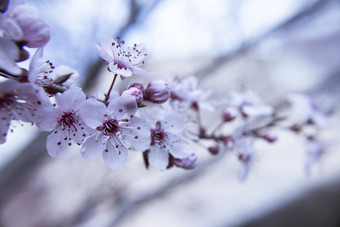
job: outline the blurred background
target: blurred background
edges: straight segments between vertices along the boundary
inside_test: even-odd
[[[196,170],[173,169],[163,172],[145,168],[141,153],[130,153],[127,165],[123,170],[116,172],[109,170],[101,159],[89,163],[82,160],[77,151],[67,153],[55,159],[50,158],[45,149],[46,134],[28,125],[18,126],[8,138],[8,142],[0,147],[0,226],[194,226],[340,226],[340,152],[339,148],[340,116],[336,111],[323,136],[333,142],[311,176],[306,176],[304,169],[306,158],[304,142],[289,132],[278,132],[279,140],[274,144],[258,143],[255,148],[261,152],[246,182],[240,182],[236,175],[240,166],[235,157],[227,155],[210,156],[202,147],[195,146],[200,163]],[[254,90],[268,103],[278,105],[284,100],[287,94],[301,92],[328,100],[338,107],[340,96],[340,2],[336,0],[176,0],[27,0],[27,4],[37,7],[40,16],[51,25],[52,37],[45,50],[45,54],[56,66],[66,64],[78,70],[81,76],[77,85],[83,87],[87,94],[103,96],[110,84],[112,77],[106,70],[94,47],[104,34],[121,37],[127,44],[144,43],[148,51],[145,68],[155,73],[153,78],[133,78],[133,82],[147,82],[156,78],[195,75],[199,80],[200,88],[214,91],[213,98],[225,97],[228,91],[238,91],[244,88]],[[205,115],[204,123],[214,123],[215,115]],[[115,85],[119,89],[125,88],[132,80],[126,80]]]

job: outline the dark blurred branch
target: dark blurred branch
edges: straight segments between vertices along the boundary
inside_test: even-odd
[[[107,226],[109,227],[113,226],[117,226],[128,216],[135,212],[145,204],[153,200],[165,195],[172,190],[176,189],[181,186],[193,180],[197,177],[200,176],[207,171],[208,168],[213,165],[224,159],[222,158],[226,153],[224,152],[217,156],[212,157],[199,164],[199,166],[192,170],[182,175],[172,178],[174,179],[169,179],[166,183],[155,189],[133,200],[129,201],[125,201],[121,204],[119,204],[119,208],[115,212],[113,217],[111,221]]]
[[[272,227],[270,226],[282,227],[286,226],[295,227],[306,226],[311,227],[328,226],[326,227],[339,226],[340,224],[340,218],[339,214],[340,204],[340,179],[338,177],[331,182],[325,182],[316,187],[311,190],[304,193],[298,198],[293,198],[289,201],[285,201],[282,205],[271,210],[269,213],[262,216],[249,219],[241,220],[239,221],[244,221],[237,226],[248,227]],[[229,223],[222,223],[218,226],[227,226]]]
[[[271,35],[277,32],[279,32],[301,21],[306,19],[314,14],[319,12],[328,6],[332,2],[334,2],[338,0],[320,0],[311,4],[289,18],[275,26],[275,27],[254,38],[250,40],[244,40],[240,45],[224,55],[220,56],[216,58],[209,64],[200,69],[192,74],[197,76],[197,78],[201,79],[207,75],[211,74],[217,70],[222,66],[229,61],[238,57],[249,51],[255,47]]]

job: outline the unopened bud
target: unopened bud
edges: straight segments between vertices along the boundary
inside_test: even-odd
[[[276,141],[277,139],[277,135],[273,133],[269,132],[270,133],[267,133],[263,135],[260,136],[260,137],[270,143],[272,143]]]
[[[208,149],[208,150],[212,155],[216,155],[220,152],[219,151],[218,145],[213,145],[215,146],[210,146]]]
[[[144,92],[144,88],[143,84],[139,83],[133,83],[127,88],[129,89],[133,87],[137,88],[143,92]]]
[[[165,102],[169,99],[170,95],[170,88],[166,82],[159,80],[158,81],[154,81],[149,83],[144,93],[144,99],[154,103],[160,104]]]
[[[132,87],[128,89],[124,91],[123,90],[122,96],[133,96],[135,99],[138,106],[142,103],[143,99],[143,94],[141,90],[135,87]]]
[[[196,167],[198,163],[197,156],[195,154],[191,154],[191,155],[183,159],[177,159],[175,158],[172,163],[178,167],[185,169],[192,169]]]
[[[224,122],[228,122],[233,120],[237,117],[238,113],[238,112],[235,108],[231,107],[229,107],[225,109],[222,114],[222,119]]]

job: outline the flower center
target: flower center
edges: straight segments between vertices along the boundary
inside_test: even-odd
[[[155,145],[156,143],[160,144],[165,139],[166,135],[166,134],[162,128],[161,130],[161,124],[159,121],[156,123],[156,127],[155,129],[151,129],[151,145]]]
[[[70,112],[66,113],[64,113],[59,120],[59,122],[63,131],[65,128],[69,128],[73,127],[76,131],[76,128],[74,124],[76,122],[74,113]]]
[[[15,97],[14,99],[14,95],[10,94],[5,94],[4,96],[0,98],[0,109],[4,109],[11,105],[13,102],[14,104]]]
[[[124,63],[124,62],[118,60],[114,60],[114,65],[117,65],[118,68],[121,69],[127,70],[127,67]]]
[[[119,125],[117,120],[113,119],[110,119],[108,120],[103,123],[102,130],[103,134],[108,136],[109,135],[116,135],[119,130]]]

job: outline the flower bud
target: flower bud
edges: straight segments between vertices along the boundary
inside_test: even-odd
[[[170,95],[170,88],[166,82],[159,80],[158,81],[154,81],[149,83],[144,93],[144,96],[145,100],[155,103],[160,104],[165,102],[169,99]]]
[[[222,114],[222,120],[225,122],[229,122],[233,120],[237,117],[238,113],[238,112],[235,108],[231,107],[229,107],[225,109],[224,110]]]
[[[208,149],[209,152],[213,155],[217,155],[219,153],[219,149],[218,145],[213,145],[215,146],[210,146]]]
[[[130,87],[130,88],[124,91],[123,90],[122,96],[124,96],[129,95],[134,97],[138,106],[142,103],[143,99],[143,94],[141,90],[135,87]]]
[[[181,159],[177,159],[175,158],[172,163],[178,167],[185,169],[192,169],[196,167],[198,163],[197,157],[194,153],[189,156],[185,158]]]
[[[143,84],[139,83],[135,83],[131,84],[128,88],[129,89],[133,87],[137,88],[143,92],[144,94],[144,88]]]
[[[276,141],[277,139],[277,135],[271,132],[269,132],[265,134],[260,136],[260,137],[270,143],[272,143]]]

